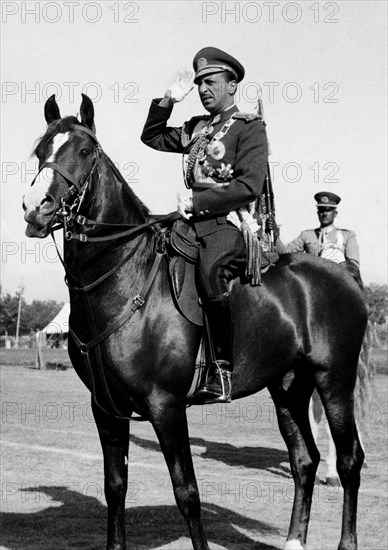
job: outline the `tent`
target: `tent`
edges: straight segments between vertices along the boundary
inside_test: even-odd
[[[59,312],[47,326],[40,331],[40,334],[46,336],[46,344],[52,347],[65,347],[66,345],[69,330],[69,326],[70,304],[66,303]]]
[[[47,335],[64,335],[68,333],[69,329],[70,303],[66,303],[59,312],[49,324],[44,328],[43,328],[41,332]]]
[[[64,365],[57,362],[51,363],[45,362],[44,357],[43,348],[47,347],[56,348],[62,348],[67,349],[67,341],[69,329],[70,304],[66,303],[59,312],[46,327],[41,330],[36,332],[36,339],[35,343],[36,355],[36,368],[41,369],[54,367],[58,370],[63,370]]]

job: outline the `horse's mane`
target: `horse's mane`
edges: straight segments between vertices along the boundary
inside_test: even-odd
[[[104,153],[108,163],[114,173],[116,177],[123,185],[123,189],[127,195],[129,199],[130,203],[134,203],[139,211],[144,216],[147,221],[150,215],[150,211],[146,205],[139,199],[127,182],[111,159]]]

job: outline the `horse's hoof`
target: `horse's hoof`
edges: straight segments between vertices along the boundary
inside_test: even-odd
[[[326,484],[327,486],[340,487],[341,485],[339,478],[340,477],[334,476],[332,477],[326,477]]]
[[[295,539],[291,540],[286,541],[284,548],[284,550],[303,550],[303,547],[299,540]]]

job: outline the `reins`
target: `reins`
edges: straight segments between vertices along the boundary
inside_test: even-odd
[[[59,258],[64,268],[67,275],[71,275],[59,249],[55,237],[54,232],[60,229],[64,229],[64,237],[66,240],[77,240],[81,242],[89,242],[91,243],[112,241],[120,239],[124,237],[132,237],[132,238],[150,228],[153,229],[155,225],[162,225],[166,223],[180,218],[179,213],[175,211],[166,215],[160,216],[148,222],[138,225],[131,225],[129,230],[100,237],[89,237],[83,234],[72,233],[72,238],[70,239],[66,236],[66,226],[63,224],[59,224],[51,229],[51,235]],[[82,287],[72,286],[68,281],[68,276],[64,279],[69,289],[77,291],[88,291],[94,288],[113,274],[135,254],[137,247],[134,247],[127,255],[122,258],[118,264],[94,282]],[[108,226],[121,227],[126,225],[104,223],[103,225]],[[77,219],[80,215],[76,215],[74,219],[76,223],[80,223]],[[101,225],[98,221],[93,225]],[[71,276],[75,280],[77,277]]]
[[[115,240],[126,237],[133,237],[148,228],[151,228],[157,224],[161,224],[178,219],[180,216],[178,212],[175,211],[139,225],[117,224],[94,221],[77,214],[72,213],[69,217],[69,219],[80,225],[101,226],[117,228],[120,227],[130,227],[127,230],[112,234],[98,237],[90,237],[82,233],[77,233],[68,231],[65,236],[66,240],[77,240],[81,242],[105,242]]]

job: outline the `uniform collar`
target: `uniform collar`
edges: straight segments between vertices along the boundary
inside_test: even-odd
[[[321,231],[325,231],[325,233],[329,233],[336,229],[337,228],[333,225],[335,224],[330,224],[332,225],[322,228],[324,227],[320,227],[319,229],[320,233]]]
[[[229,107],[220,113],[219,113],[213,117],[210,118],[210,122],[213,126],[214,125],[225,122],[227,120],[231,117],[233,113],[238,112],[238,109],[235,103]]]

